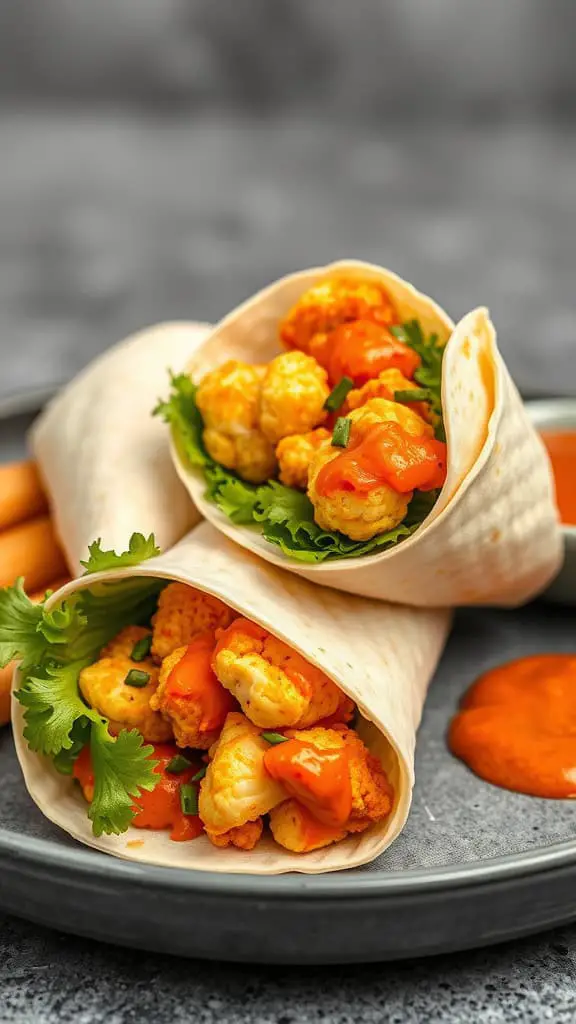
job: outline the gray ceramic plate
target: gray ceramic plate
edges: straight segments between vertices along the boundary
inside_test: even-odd
[[[109,858],[75,844],[41,817],[23,787],[8,728],[0,731],[0,908],[37,922],[114,943],[204,958],[302,964],[398,959],[493,943],[576,919],[576,802],[541,801],[485,786],[447,753],[443,735],[461,694],[477,674],[488,667],[521,654],[545,650],[566,651],[574,649],[574,612],[540,603],[519,612],[464,611],[458,615],[455,629],[428,697],[417,753],[417,784],[411,816],[402,837],[377,862],[367,868],[331,876],[263,878],[255,876],[224,876],[140,866]],[[16,416],[14,402],[0,427],[0,459],[22,453],[26,416]]]

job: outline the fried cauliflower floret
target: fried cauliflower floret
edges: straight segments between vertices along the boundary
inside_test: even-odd
[[[242,714],[233,712],[228,715],[219,738],[210,750],[211,760],[205,777],[200,785],[199,804],[199,815],[210,838],[220,836],[249,822],[254,822],[287,797],[283,787],[272,779],[264,767],[264,756],[269,745],[262,737],[259,729]]]
[[[152,621],[153,629],[152,657],[160,662],[178,648],[188,645],[200,634],[229,626],[236,614],[220,600],[182,583],[171,583],[161,592],[158,603],[158,609]]]
[[[137,663],[120,654],[112,657],[105,657],[81,671],[79,678],[79,689],[88,704],[109,720],[111,732],[115,734],[126,728],[137,728],[146,742],[164,742],[172,738],[172,727],[150,705],[158,684],[159,670],[149,658]],[[125,681],[131,670],[148,673],[150,681],[143,687],[127,685]]]
[[[272,811],[270,819],[272,832],[277,842],[296,852],[306,852],[339,840],[347,834],[361,832],[375,822],[387,818],[393,805],[393,791],[379,760],[371,755],[358,735],[353,730],[340,726],[336,728],[319,728],[290,731],[290,739],[284,744],[270,749],[265,758],[265,764],[272,777],[284,785],[292,799]]]
[[[367,540],[379,534],[393,529],[401,523],[406,515],[413,492],[400,493],[383,482],[364,493],[343,489],[327,495],[319,493],[317,486],[318,475],[325,465],[339,457],[343,450],[330,446],[322,446],[313,457],[309,469],[308,495],[314,507],[314,517],[317,524],[323,529],[339,531],[356,541]],[[356,438],[363,438],[373,425],[384,422],[397,422],[407,433],[419,437],[433,437],[433,428],[414,411],[401,404],[381,398],[373,398],[350,413],[349,417],[353,424]]]
[[[136,644],[143,639],[152,635],[150,630],[144,627],[134,626],[129,626],[124,629],[103,648],[101,654],[101,658],[121,656],[130,658]]]
[[[312,461],[309,472],[308,495],[314,507],[314,520],[322,529],[340,532],[354,541],[366,541],[379,534],[393,529],[401,523],[407,514],[411,493],[401,494],[386,484],[380,484],[367,493],[355,493],[343,490],[329,495],[320,495],[316,488],[316,480],[322,468],[338,456],[338,449],[330,447],[319,451]]]
[[[261,483],[273,476],[276,468],[273,446],[260,430],[259,421],[262,382],[267,370],[262,366],[253,366],[233,359],[205,375],[198,387],[196,401],[204,422],[203,440],[207,451],[214,460],[227,468],[235,471],[245,480],[254,483]]]
[[[243,825],[239,826],[219,835],[208,833],[208,837],[214,846],[221,848],[225,848],[231,846],[248,851],[253,849],[257,844],[261,837],[263,829],[262,817],[256,820],[247,822]]]
[[[162,662],[158,687],[150,702],[151,709],[160,711],[165,719],[170,723],[178,746],[202,749],[208,749],[216,740],[228,714],[236,705],[230,694],[219,682],[211,668],[211,660],[215,642],[214,633],[199,635],[191,644],[177,649]]]
[[[276,456],[279,466],[279,479],[284,485],[303,490],[307,490],[309,467],[313,456],[318,449],[330,439],[330,432],[322,426],[307,433],[291,435],[282,439],[276,447]]]
[[[273,837],[278,844],[291,852],[300,853],[305,853],[328,846],[345,838],[347,833],[344,828],[340,829],[321,824],[301,803],[294,799],[289,799],[270,811],[269,819],[270,827]]]
[[[247,717],[256,725],[265,730],[294,726],[306,727],[332,715],[342,706],[342,692],[323,672],[311,665],[299,654],[253,622],[239,618],[220,635],[214,652],[213,667],[219,680],[237,699]]]
[[[268,365],[262,384],[259,422],[262,433],[274,445],[288,435],[308,432],[325,421],[328,415],[323,406],[330,393],[327,373],[314,358],[300,351],[291,351],[276,357]]]
[[[369,427],[377,423],[386,422],[396,422],[409,434],[416,437],[434,437],[434,428],[417,413],[403,404],[383,398],[377,397],[370,399],[350,414],[351,421],[365,433]]]
[[[312,355],[322,366],[327,367],[331,346],[330,332],[341,324],[362,319],[386,325],[398,322],[398,316],[393,304],[383,287],[377,281],[349,277],[328,277],[318,282],[303,294],[281,323],[279,336],[287,349],[299,349]]]
[[[351,390],[347,397],[347,410],[354,410],[365,404],[369,400],[375,398],[381,398],[394,401],[394,392],[413,389],[416,385],[402,374],[400,370],[393,368],[381,372],[378,377],[369,381],[360,388]]]
[[[413,390],[417,385],[406,377],[397,369],[390,369],[381,372],[377,378],[369,381],[362,387],[350,391],[347,397],[346,407],[348,411],[357,409],[373,398],[381,398],[393,401],[396,392]],[[434,417],[428,401],[401,403],[405,404],[428,423],[434,423]]]

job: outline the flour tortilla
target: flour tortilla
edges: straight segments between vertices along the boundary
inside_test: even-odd
[[[360,731],[371,750],[381,759],[395,788],[396,800],[389,819],[326,849],[299,856],[284,850],[268,839],[251,852],[213,847],[205,837],[189,843],[171,842],[166,832],[149,832],[132,828],[121,837],[93,837],[85,802],[72,780],[57,773],[50,761],[30,751],[23,738],[23,710],[14,697],[12,712],[16,748],[28,791],[45,816],[79,841],[97,849],[133,861],[208,871],[276,874],[291,871],[314,873],[351,868],[373,860],[399,836],[408,816],[414,779],[414,751],[416,734],[429,681],[435,669],[449,629],[450,613],[444,610],[418,610],[342,595],[282,572],[231,543],[205,522],[196,528],[173,550],[135,569],[103,573],[72,582],[49,600],[52,608],[80,588],[93,588],[128,578],[155,576],[187,583],[217,597],[284,640],[331,677],[358,705],[364,718]]]
[[[153,532],[162,550],[179,540],[200,518],[172,466],[166,432],[160,420],[151,416],[158,399],[169,391],[168,370],[180,371],[196,346],[205,338],[210,326],[197,323],[164,323],[133,335],[98,358],[57,395],[32,428],[29,441],[50,497],[56,526],[72,572],[81,572],[80,561],[86,558],[89,544],[101,536],[105,549],[125,550],[135,529],[147,535]]]
[[[418,606],[493,605],[514,606],[524,602],[543,589],[561,567],[562,541],[554,498],[553,478],[545,449],[526,414],[520,398],[497,347],[495,331],[486,309],[480,308],[467,315],[456,327],[440,306],[389,271],[357,261],[345,261],[284,277],[239,307],[214,328],[192,355],[187,368],[197,382],[205,373],[231,358],[263,364],[279,353],[278,324],[302,293],[323,277],[355,275],[381,281],[398,308],[401,320],[418,319],[425,332],[436,332],[446,347],[443,366],[442,397],[448,445],[448,475],[435,509],[412,536],[386,552],[310,565],[287,556],[252,527],[236,525],[206,498],[203,472],[186,461],[172,441],[172,455],[177,471],[202,515],[238,544],[272,563],[317,583],[354,594]]]

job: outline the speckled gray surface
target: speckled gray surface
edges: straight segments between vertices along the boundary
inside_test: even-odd
[[[126,1024],[185,1024],[355,1024],[358,1020],[370,1024],[462,1024],[540,1024],[544,1021],[572,1024],[576,1018],[576,929],[561,929],[536,938],[488,950],[396,965],[330,969],[261,968],[200,963],[110,948],[0,917],[0,1021],[12,1024]]]

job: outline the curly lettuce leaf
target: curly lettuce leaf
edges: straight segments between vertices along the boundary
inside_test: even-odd
[[[51,758],[58,771],[69,774],[81,749],[90,742],[95,779],[95,792],[89,815],[96,835],[125,831],[133,817],[133,799],[141,791],[153,787],[155,762],[149,758],[154,748],[144,745],[139,733],[123,731],[115,738],[109,734],[107,720],[84,702],[78,686],[79,673],[98,658],[102,648],[126,625],[148,624],[157,604],[157,597],[164,584],[162,580],[138,579],[94,586],[76,593],[48,612],[44,604],[34,605],[24,594],[21,582],[12,587],[0,590],[0,656],[4,664],[15,658],[20,659],[20,685],[16,695],[24,709],[24,736],[31,750]],[[129,559],[143,546],[137,537],[122,558]]]
[[[315,523],[313,507],[306,494],[272,480],[260,486],[248,484],[212,459],[203,445],[203,419],[196,403],[197,386],[187,375],[171,375],[172,391],[167,401],[160,402],[154,412],[170,425],[175,443],[182,458],[203,472],[206,483],[205,498],[215,504],[221,512],[238,525],[258,527],[267,541],[280,547],[284,554],[299,561],[317,564],[329,559],[358,557],[388,549],[412,534],[427,516],[437,497],[437,492],[415,493],[404,521],[394,529],[364,542],[353,541],[340,532],[324,530]],[[443,348],[436,335],[425,336],[418,321],[414,320],[392,330],[397,337],[415,350],[421,358],[421,365],[415,375],[419,388],[403,396],[403,400],[429,400],[435,417],[437,438],[444,439],[441,399],[441,375]]]
[[[94,574],[98,572],[127,567],[133,567],[160,554],[160,549],[156,544],[154,534],[146,538],[142,533],[134,533],[130,540],[128,550],[119,555],[112,550],[103,550],[101,537],[89,546],[89,556],[87,560],[80,563],[85,569],[84,575]]]
[[[20,577],[12,587],[7,587],[0,590],[0,667],[4,668],[14,659],[19,658],[26,664],[32,664],[41,657],[45,646],[45,639],[38,631],[43,618],[42,606],[31,603],[24,590],[24,581]]]

